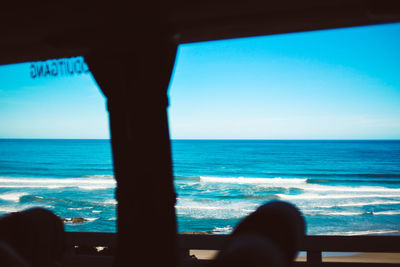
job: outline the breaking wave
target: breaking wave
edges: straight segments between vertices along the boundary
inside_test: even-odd
[[[115,188],[116,184],[115,180],[111,178],[112,176],[95,176],[88,176],[80,178],[64,178],[60,179],[52,178],[26,178],[4,177],[0,177],[0,188],[44,188],[53,189],[69,187],[75,187],[86,190],[97,190],[104,189]]]

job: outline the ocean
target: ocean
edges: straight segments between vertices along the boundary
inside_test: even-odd
[[[217,234],[229,234],[237,223],[263,203],[274,200],[288,201],[296,205],[305,217],[308,234],[348,235],[369,234],[400,234],[400,140],[370,140],[366,141],[348,140],[173,140],[171,144],[176,191],[178,198],[176,206],[179,232],[196,232],[211,231]],[[13,212],[37,206],[46,207],[64,219],[76,217],[86,218],[85,222],[77,224],[66,222],[65,227],[67,231],[85,231],[116,232],[116,202],[114,194],[114,184],[110,140],[0,139],[0,216]]]

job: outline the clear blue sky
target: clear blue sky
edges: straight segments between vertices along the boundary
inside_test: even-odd
[[[400,139],[400,23],[394,24],[250,38],[180,45],[169,91],[170,100],[169,117],[172,138],[223,139]],[[29,63],[0,67],[0,138],[108,138],[108,125],[104,99],[90,75],[86,74],[72,77],[32,79],[29,74]]]
[[[51,77],[32,79],[30,75],[30,63],[0,66],[0,138],[109,138],[109,133],[105,99],[99,90],[91,75],[87,74],[70,76],[64,76],[55,78]]]

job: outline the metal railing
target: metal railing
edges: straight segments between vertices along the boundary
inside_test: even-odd
[[[400,253],[400,236],[306,236],[300,244],[300,251],[306,252],[306,256],[305,261],[296,261],[293,266],[314,266],[337,267],[345,267],[349,266],[353,267],[364,266],[370,267],[385,266],[400,266],[400,263],[358,262],[324,262],[322,253],[325,252],[369,252]],[[116,244],[116,235],[112,233],[72,232],[68,232],[67,234],[72,252],[70,262],[72,266],[112,266],[113,256],[113,250]],[[221,250],[227,240],[228,235],[179,234],[178,236],[180,247],[182,257],[190,257],[190,250]],[[208,260],[191,260],[191,266],[197,262],[201,264]],[[98,251],[94,248],[100,248]]]

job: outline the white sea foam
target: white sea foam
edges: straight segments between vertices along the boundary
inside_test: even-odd
[[[178,205],[176,206],[174,206],[178,209],[185,209],[194,210],[192,209],[201,210],[225,210],[230,209],[232,208],[221,207],[199,206],[194,206],[186,205],[182,206]]]
[[[233,228],[234,227],[232,227],[229,225],[225,227],[216,227],[211,231],[218,234],[230,234],[232,232]]]
[[[359,194],[355,197],[361,197],[360,193],[379,194],[385,195],[389,194],[393,197],[400,197],[400,188],[390,188],[378,186],[347,186],[325,185],[313,184],[307,183],[308,178],[283,178],[279,177],[271,178],[261,178],[239,177],[212,177],[200,176],[200,182],[207,183],[236,184],[240,184],[252,186],[256,186],[258,188],[274,189],[275,188],[284,188],[288,189],[295,188],[304,191],[319,193],[326,193],[327,196],[330,193],[352,193],[352,195]],[[329,197],[325,197],[314,195],[310,196],[319,199]],[[338,196],[332,195],[332,198],[344,198],[344,196]],[[287,197],[284,194],[279,196],[283,198]],[[295,196],[294,199],[303,197]],[[288,197],[286,199],[290,199],[293,197]]]
[[[364,202],[346,203],[341,203],[329,205],[319,205],[320,208],[326,208],[343,207],[361,207],[366,206],[385,205],[393,205],[400,204],[400,201],[374,201],[372,202]]]
[[[103,204],[108,205],[116,205],[117,204],[117,200],[115,199],[109,199],[105,201],[104,200]]]
[[[368,186],[361,186],[357,187],[351,186],[329,186],[323,185],[307,184],[300,189],[302,189],[310,191],[323,192],[353,192],[380,193],[399,193],[400,195],[400,189],[398,188],[388,188],[384,187]]]
[[[244,184],[263,184],[280,185],[284,185],[291,184],[289,185],[297,184],[301,184],[306,183],[307,179],[299,178],[282,178],[278,177],[274,178],[259,178],[237,177],[225,177],[210,177],[200,176],[200,181],[204,182],[223,183]]]
[[[6,193],[0,194],[0,199],[6,200],[7,201],[11,201],[18,202],[22,196],[29,194],[25,192],[13,192],[11,193]]]
[[[400,233],[398,230],[366,230],[364,231],[357,231],[339,232],[330,232],[325,234],[328,235],[340,235],[349,236],[368,235],[382,235],[389,234]]]
[[[302,212],[307,216],[319,215],[328,216],[347,216],[368,215],[400,215],[400,210],[396,210],[373,212],[361,212],[337,211],[330,211],[318,209],[302,209]]]
[[[400,215],[400,210],[394,210],[392,211],[385,211],[377,212],[373,212],[374,215]]]
[[[100,218],[85,218],[88,222],[92,222]]]
[[[195,206],[191,206],[187,205],[183,206],[177,206],[179,205],[175,206],[177,209],[196,210],[200,210],[219,211],[239,211],[249,213],[255,211],[255,209],[240,208],[233,206],[199,206],[201,205]]]
[[[91,190],[104,189],[115,188],[116,184],[115,179],[105,178],[100,178],[96,177],[92,178],[62,178],[58,179],[54,178],[20,178],[0,177],[0,188],[47,188],[51,189],[69,187],[77,187],[82,189]]]
[[[189,217],[201,219],[202,218],[216,218],[220,219],[241,218],[247,215],[255,210],[258,204],[253,203],[239,202],[235,202],[231,203],[224,201],[208,201],[200,202],[195,200],[187,199],[181,199],[175,207],[179,215],[189,216]]]
[[[360,212],[337,212],[319,211],[314,211],[312,212],[308,211],[310,212],[305,212],[306,215],[315,215],[332,216],[352,216],[363,215],[366,213]]]
[[[233,219],[240,219],[248,215],[248,213],[243,213],[239,212],[233,213],[221,212],[215,213],[217,212],[212,213],[208,213],[191,211],[192,212],[184,211],[180,211],[176,214],[186,217],[189,217],[195,219],[218,219],[222,220]]]
[[[85,175],[81,177],[86,178],[100,178],[113,179],[114,177],[114,175]]]
[[[288,200],[311,200],[330,199],[342,199],[363,198],[396,198],[400,197],[400,195],[398,194],[329,194],[325,195],[313,194],[306,193],[306,194],[293,195],[281,194],[277,194],[275,195],[281,199]]]
[[[70,210],[80,210],[89,209],[93,209],[93,207],[71,207],[67,209]]]
[[[4,206],[0,207],[0,213],[10,213],[20,211],[21,209],[17,207],[7,207]]]

